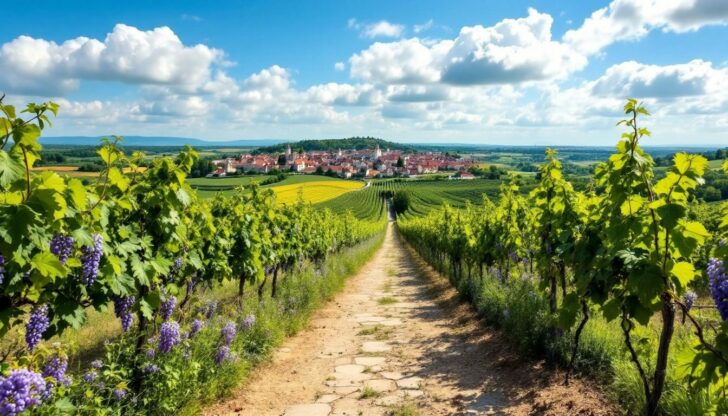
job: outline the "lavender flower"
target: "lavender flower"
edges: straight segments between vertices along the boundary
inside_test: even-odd
[[[44,304],[34,308],[31,312],[29,320],[26,326],[25,340],[29,350],[33,352],[40,341],[41,341],[43,333],[49,328],[48,310],[48,306]]]
[[[99,369],[103,366],[103,365],[102,361],[97,359],[98,360],[93,360],[90,364],[92,368]]]
[[[242,326],[244,330],[249,330],[255,324],[256,320],[256,316],[252,314],[248,314],[244,319],[242,323]]]
[[[212,319],[216,311],[217,307],[217,301],[209,301],[206,307],[205,313],[207,320]]]
[[[26,410],[40,404],[43,399],[48,396],[47,384],[41,375],[32,371],[25,369],[17,369],[11,371],[7,377],[0,376],[0,415],[7,416],[14,416],[22,413]]]
[[[200,319],[196,319],[192,322],[189,335],[192,337],[198,333],[202,328],[203,327],[203,323]]]
[[[124,332],[128,332],[131,327],[133,323],[133,313],[131,309],[135,302],[135,296],[130,296],[128,297],[119,297],[114,300],[114,307],[116,316],[120,318],[122,328]]]
[[[97,378],[98,377],[98,373],[97,372],[93,370],[89,370],[84,374],[83,379],[85,382],[90,383],[94,382]]]
[[[44,368],[42,374],[43,377],[50,377],[54,378],[57,382],[62,382],[64,379],[68,364],[67,358],[63,357],[58,357],[56,356],[51,358]]]
[[[86,246],[82,247],[82,254],[81,258],[82,266],[82,282],[88,287],[92,286],[95,281],[98,274],[101,259],[103,252],[103,238],[98,234],[94,234],[93,239],[94,243],[93,247],[88,247]]]
[[[180,342],[180,327],[178,322],[174,321],[170,321],[162,324],[160,331],[160,335],[158,347],[159,351],[163,353],[167,353],[171,351],[172,348]]]
[[[142,371],[146,374],[151,374],[156,373],[159,371],[159,367],[155,364],[151,364],[144,367],[143,367]]]
[[[121,400],[125,398],[127,394],[127,393],[125,390],[116,388],[113,393],[115,398],[118,400]]]
[[[155,356],[155,350],[152,348],[148,348],[146,351],[145,355],[147,360],[153,360]]]
[[[1,253],[0,255],[0,284],[2,284],[4,280],[5,268],[4,269],[5,263],[5,259],[3,255]]]
[[[706,271],[708,275],[711,295],[723,320],[728,319],[728,277],[725,270],[723,261],[715,258],[710,258],[708,264]]]
[[[167,321],[172,315],[176,306],[177,300],[175,296],[169,295],[162,304],[160,310],[161,316],[163,321]]]
[[[230,349],[227,345],[223,345],[218,349],[215,360],[216,364],[220,365],[221,364],[228,359],[230,353]]]
[[[223,327],[221,331],[224,342],[224,344],[229,346],[232,342],[234,339],[237,332],[237,329],[235,323],[230,322]]]
[[[696,293],[692,291],[688,291],[684,296],[684,302],[686,307],[688,311],[691,309],[698,297]]]
[[[71,253],[73,245],[75,241],[73,237],[63,234],[57,234],[51,239],[50,246],[50,250],[53,254],[57,256],[62,264],[65,264]]]

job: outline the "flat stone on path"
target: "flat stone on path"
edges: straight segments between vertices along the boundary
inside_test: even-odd
[[[289,407],[284,412],[283,416],[327,416],[331,411],[331,407],[329,404],[321,403],[317,403],[315,404],[309,404],[297,405]]]
[[[363,357],[355,357],[354,361],[355,361],[356,364],[367,366],[373,366],[380,365],[384,363],[386,359],[383,357],[365,356]]]
[[[391,347],[384,342],[376,341],[370,341],[368,342],[364,342],[362,346],[362,351],[366,353],[370,353],[385,352],[391,350]]]
[[[372,380],[368,380],[364,382],[364,388],[368,388],[380,393],[383,392],[393,391],[397,388],[395,383],[391,380],[383,379],[376,379]]]
[[[398,387],[404,389],[419,389],[422,381],[423,380],[419,377],[408,377],[410,378],[406,378],[399,380],[396,382]]]
[[[339,399],[340,396],[339,396],[335,394],[324,394],[317,399],[317,403],[322,403],[327,404]]]
[[[336,373],[349,374],[349,375],[362,373],[365,369],[365,366],[356,364],[346,364],[344,365],[340,365],[334,368]]]
[[[394,380],[399,380],[403,378],[403,375],[399,372],[381,372],[380,375],[385,378],[387,379]]]

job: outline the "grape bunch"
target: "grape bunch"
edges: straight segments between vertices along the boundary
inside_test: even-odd
[[[48,310],[48,306],[44,304],[34,308],[31,312],[29,320],[26,326],[25,340],[29,350],[34,351],[36,347],[41,340],[44,332],[48,329],[49,325]]]
[[[94,234],[93,238],[94,243],[93,247],[83,246],[82,251],[83,253],[81,257],[82,267],[82,282],[88,287],[92,286],[95,281],[98,274],[101,259],[103,252],[103,238],[98,234]]]
[[[18,415],[39,404],[48,396],[47,385],[42,375],[26,369],[17,369],[11,371],[7,377],[0,376],[0,415],[7,416],[13,416]]]
[[[114,308],[116,316],[121,320],[122,328],[124,332],[128,332],[131,327],[133,323],[133,313],[131,309],[135,302],[135,296],[130,296],[128,297],[119,297],[114,300]]]
[[[691,310],[698,296],[694,291],[688,291],[684,296],[684,303],[688,311]]]
[[[169,295],[162,304],[160,310],[161,316],[163,321],[167,321],[172,315],[176,306],[177,300],[175,296]]]
[[[180,327],[178,322],[174,321],[165,322],[161,325],[158,348],[160,352],[167,353],[171,351],[174,346],[180,342]]]
[[[724,266],[724,262],[715,258],[710,258],[708,264],[706,271],[709,278],[710,293],[720,313],[722,320],[728,319],[728,277]]]
[[[217,302],[213,300],[209,302],[206,306],[205,311],[205,315],[208,320],[212,318],[214,315],[216,311],[217,307]]]
[[[75,240],[70,236],[63,234],[57,234],[51,239],[50,246],[50,251],[55,255],[56,255],[62,264],[65,264],[67,260],[70,256]]]

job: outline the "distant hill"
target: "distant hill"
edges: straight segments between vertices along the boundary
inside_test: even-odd
[[[305,140],[294,142],[281,143],[269,146],[261,147],[256,151],[260,153],[284,153],[289,143],[294,152],[301,150],[306,151],[335,151],[339,149],[372,149],[378,144],[382,150],[387,149],[405,151],[414,151],[415,147],[411,145],[392,142],[381,139],[370,137],[350,137],[352,138],[335,139]]]
[[[180,146],[189,145],[195,147],[245,147],[249,148],[263,146],[269,146],[283,141],[281,140],[272,139],[250,140],[210,141],[192,138],[174,137],[142,136],[125,136],[122,145],[135,146]],[[99,145],[101,137],[109,137],[105,136],[90,137],[88,136],[57,136],[55,137],[42,137],[40,140],[42,144],[51,145],[69,145],[90,146]]]

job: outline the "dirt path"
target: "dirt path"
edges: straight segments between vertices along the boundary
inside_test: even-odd
[[[562,385],[562,376],[536,362],[526,362],[511,351],[503,339],[480,324],[469,307],[457,301],[454,290],[403,245],[390,224],[382,247],[339,296],[315,314],[308,328],[284,343],[270,363],[256,370],[249,381],[240,387],[231,398],[206,410],[207,415],[359,416],[396,414],[407,415],[484,415],[488,414],[541,415],[604,415],[616,413],[595,389],[578,380],[567,387]]]

